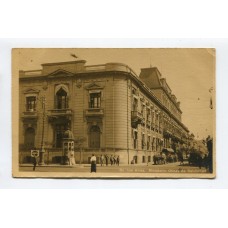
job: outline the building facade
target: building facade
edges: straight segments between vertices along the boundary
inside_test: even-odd
[[[154,154],[158,153],[164,148],[171,148],[176,151],[186,146],[189,132],[181,121],[181,115],[180,104],[164,79],[156,68],[150,68],[142,69],[138,77],[131,68],[124,64],[118,63],[109,63],[101,65],[86,65],[85,59],[76,61],[42,64],[42,70],[19,71],[19,111],[20,115],[19,126],[19,143],[20,163],[30,162],[30,149],[45,147],[44,163],[60,163],[63,152],[63,142],[64,132],[69,129],[73,132],[75,143],[74,153],[76,163],[87,163],[93,152],[98,156],[103,154],[120,156],[120,163],[129,164],[133,159],[135,163],[144,163],[151,162]]]

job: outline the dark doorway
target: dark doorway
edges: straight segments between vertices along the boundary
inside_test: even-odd
[[[137,164],[138,162],[138,156],[134,156],[133,159],[134,159],[134,163]]]
[[[63,124],[56,124],[55,127],[55,147],[58,148],[62,148],[62,143],[65,131],[67,130],[67,126],[69,126],[65,123]]]
[[[89,140],[90,144],[90,148],[100,148],[100,128],[97,126],[92,126],[90,130],[90,142]]]
[[[25,134],[24,144],[27,149],[33,149],[35,145],[35,132],[34,128],[30,127],[26,129]]]

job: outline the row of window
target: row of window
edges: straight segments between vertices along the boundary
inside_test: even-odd
[[[69,108],[68,99],[69,97],[67,93],[64,89],[61,88],[56,94],[55,99],[55,109],[65,109]],[[94,93],[90,93],[89,96],[89,108],[100,108],[101,106],[101,92],[96,92]],[[27,96],[26,99],[26,111],[32,112],[37,110],[37,97],[35,96]]]
[[[68,127],[68,124],[56,124],[54,130],[54,143],[53,147],[56,148],[62,148],[64,136],[64,134]],[[92,126],[90,129],[88,141],[89,145],[87,145],[91,148],[100,148],[100,128],[97,126]],[[24,144],[27,149],[31,149],[34,148],[35,144],[35,129],[31,127],[30,127],[26,129],[25,134],[24,140]]]
[[[150,108],[146,108],[145,104],[141,103],[141,107],[139,110],[138,105],[139,107],[138,103],[138,99],[134,98],[133,103],[132,110],[135,111],[139,111],[144,119],[148,121],[151,121],[152,123],[159,124],[160,120],[159,114],[154,111],[153,112]]]
[[[156,151],[161,147],[163,143],[161,139],[149,136],[147,136],[147,140],[146,142],[145,135],[146,134],[142,134],[141,137],[141,145],[138,145],[139,140],[138,139],[138,134],[135,130],[135,132],[133,132],[133,145],[134,149],[145,149],[149,150]]]
[[[169,130],[171,130],[180,135],[181,133],[181,132],[178,128],[174,127],[172,127],[172,125],[166,121],[163,120],[164,117],[160,116],[159,114],[154,111],[152,111],[150,107],[148,107],[142,102],[141,101],[139,106],[139,91],[135,88],[132,89],[132,94],[135,95],[134,100],[133,98],[133,103],[132,107],[133,111],[139,111],[141,114],[145,122],[146,120],[149,124],[151,121],[152,125],[151,126],[153,130],[157,131],[161,131],[162,124],[163,126],[163,127]],[[169,110],[170,108],[170,104],[167,98],[163,95],[163,103]],[[180,118],[179,113],[178,113],[176,107],[175,109],[174,105],[171,105],[171,112],[175,114],[176,117],[178,115],[179,120]]]

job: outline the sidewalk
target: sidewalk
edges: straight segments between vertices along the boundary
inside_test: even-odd
[[[58,167],[65,168],[70,167],[68,168],[72,167],[79,168],[89,167],[92,165],[88,163],[86,164],[82,164],[68,165],[54,164],[50,164],[38,165],[35,167]],[[112,168],[124,167],[133,166],[131,167],[140,166],[147,166],[147,163],[143,163],[139,164],[126,164],[114,165],[108,164],[108,166],[105,165],[101,166],[100,164],[97,164],[97,167],[114,167]],[[22,164],[19,164],[19,167],[33,167],[33,164],[31,163],[26,163]],[[154,164],[149,163],[148,166],[152,166]]]
[[[111,167],[115,168],[122,167],[127,167],[146,166],[156,166],[160,167],[165,166],[180,164],[179,162],[175,162],[173,163],[169,163],[161,165],[154,165],[153,163],[149,163],[131,164],[120,164],[119,166],[115,165],[108,164],[108,166],[104,165],[102,166],[99,164],[97,164],[97,167]],[[80,164],[70,165],[54,164],[50,164],[38,165],[35,167],[50,167],[67,168],[74,168],[72,167],[79,168],[89,167],[92,165],[88,163],[86,164]],[[27,163],[23,164],[19,164],[19,167],[33,167],[33,164],[31,163]]]

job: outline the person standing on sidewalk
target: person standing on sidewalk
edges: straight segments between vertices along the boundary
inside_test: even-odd
[[[35,155],[33,158],[33,171],[35,171],[37,163],[37,157]]]
[[[116,163],[118,167],[119,165],[120,160],[119,156],[119,154],[116,159]]]
[[[104,163],[104,155],[102,154],[100,158],[100,161],[102,167]]]
[[[111,154],[110,159],[111,167],[113,164],[113,155]]]
[[[96,172],[96,157],[93,153],[92,156],[90,160],[91,164],[91,173],[94,172]]]
[[[107,154],[105,154],[106,167],[107,165],[108,167],[108,162],[109,158]]]

